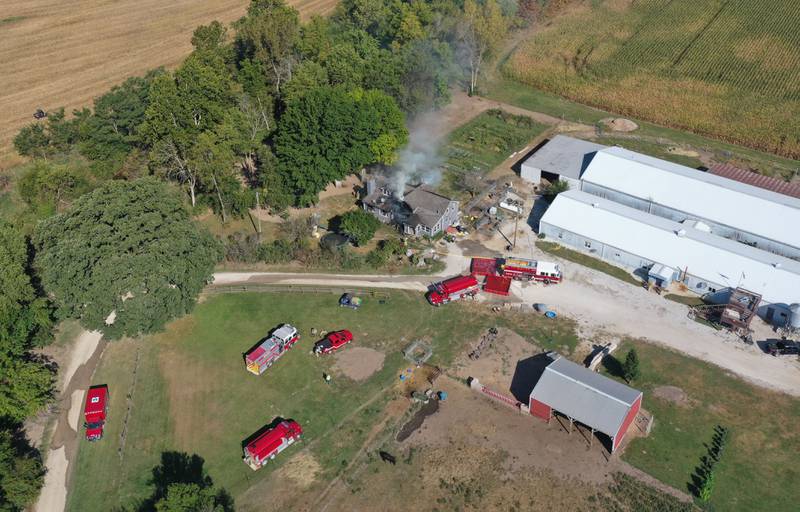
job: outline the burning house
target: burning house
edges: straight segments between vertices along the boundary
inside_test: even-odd
[[[459,203],[434,191],[424,184],[416,185],[405,185],[402,195],[397,193],[385,182],[380,182],[374,178],[367,181],[366,194],[362,199],[362,207],[384,223],[396,225],[403,234],[414,236],[434,236],[451,226],[457,224],[460,218]]]

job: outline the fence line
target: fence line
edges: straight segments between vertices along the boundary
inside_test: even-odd
[[[337,294],[350,293],[359,296],[367,296],[375,298],[388,298],[391,294],[385,291],[360,289],[343,286],[342,287],[332,286],[285,285],[279,284],[257,283],[259,284],[225,285],[210,286],[203,290],[202,294],[209,295],[228,293],[262,292],[271,293],[302,293],[325,294]]]

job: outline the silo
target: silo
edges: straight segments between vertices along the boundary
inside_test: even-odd
[[[800,330],[800,303],[791,304],[790,309],[789,327],[794,330]]]

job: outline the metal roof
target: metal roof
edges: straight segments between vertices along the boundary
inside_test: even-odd
[[[541,219],[541,223],[551,225],[655,262],[683,270],[701,279],[733,288],[742,287],[762,295],[766,303],[800,303],[800,262],[712,234],[577,190],[571,190],[559,194]]]
[[[612,147],[597,152],[581,177],[585,181],[617,191],[686,213],[691,216],[708,220],[794,247],[800,248],[800,229],[790,228],[800,225],[800,199],[795,198],[687,167],[637,153],[618,147]]]
[[[613,438],[617,434],[634,402],[641,396],[642,392],[585,368],[560,356],[548,365],[531,393],[531,398],[543,403],[560,412]]]
[[[562,135],[556,135],[520,165],[532,167],[563,176],[578,180],[582,172],[587,166],[592,154],[608,147],[602,145]]]
[[[730,179],[761,188],[800,199],[800,184],[796,183],[791,183],[778,178],[764,175],[751,171],[739,168],[729,164],[713,164],[709,166],[709,172],[715,175]]]

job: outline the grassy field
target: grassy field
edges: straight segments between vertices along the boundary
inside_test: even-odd
[[[618,279],[633,285],[637,286],[641,285],[641,280],[637,279],[629,272],[624,269],[588,255],[562,246],[556,243],[538,240],[535,244],[539,249],[555,256],[577,263],[581,265],[607,274]]]
[[[540,29],[509,58],[504,68],[506,74],[533,86],[591,105],[666,125],[714,136],[724,140],[796,158],[800,157],[800,19],[794,3],[744,0],[694,2],[690,0],[646,0],[637,2],[608,0],[578,2],[577,6]]]
[[[386,305],[368,297],[359,312],[337,307],[335,295],[275,294],[230,294],[212,297],[198,306],[194,314],[170,324],[165,333],[139,340],[128,340],[109,344],[94,380],[109,384],[112,398],[110,419],[103,442],[81,445],[68,510],[79,511],[103,510],[149,497],[151,491],[148,481],[163,452],[174,450],[202,456],[210,478],[237,497],[255,486],[273,486],[270,475],[303,449],[318,468],[316,484],[321,487],[337,475],[361,445],[371,426],[378,421],[387,403],[396,395],[397,373],[408,364],[398,352],[412,339],[427,339],[435,349],[431,363],[447,365],[464,346],[475,341],[479,333],[500,319],[484,310],[458,303],[442,309],[429,307],[421,295],[392,291]],[[353,382],[332,368],[332,358],[317,358],[308,353],[315,338],[309,334],[312,327],[329,330],[347,327],[356,335],[356,346],[370,347],[387,355],[382,368],[365,381]],[[293,418],[302,423],[306,433],[302,446],[291,450],[275,464],[254,474],[241,460],[241,441],[277,416]],[[261,377],[246,373],[241,355],[280,322],[290,322],[299,328],[302,336],[298,346]],[[503,321],[522,326],[521,333],[541,332],[548,347],[574,345],[577,341],[568,320],[551,321],[528,315],[528,321],[511,316]],[[129,403],[130,409],[124,444],[120,440]],[[321,377],[323,372],[333,373],[334,381],[327,386]]]
[[[641,378],[633,384],[644,392],[643,407],[655,415],[655,425],[649,438],[634,439],[622,458],[662,481],[682,490],[687,490],[693,473],[712,438],[714,426],[721,425],[731,429],[731,438],[719,463],[711,502],[716,510],[779,511],[794,511],[800,498],[800,491],[796,484],[800,478],[795,456],[800,450],[800,432],[796,427],[796,418],[800,417],[800,400],[752,386],[714,366],[646,343],[625,341],[618,354],[624,355],[630,347],[635,346],[640,358]],[[654,396],[654,390],[662,386],[677,386],[687,394],[685,400],[676,402]]]
[[[37,108],[52,109],[65,106],[68,112],[73,109],[91,105],[92,99],[127,78],[160,66],[176,66],[191,50],[191,34],[196,27],[214,20],[230,23],[244,14],[249,0],[120,0],[113,2],[90,2],[78,0],[47,1],[43,0],[7,0],[0,3],[0,60],[3,64],[0,82],[0,168],[7,168],[20,161],[11,147],[11,140],[21,126],[33,121],[32,114]],[[304,15],[329,13],[336,6],[337,0],[287,0]]]

